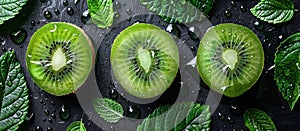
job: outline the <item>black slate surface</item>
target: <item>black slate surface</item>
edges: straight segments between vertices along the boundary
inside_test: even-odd
[[[39,125],[44,131],[51,126],[51,130],[58,131],[64,130],[72,122],[82,118],[88,130],[94,131],[101,130],[101,127],[97,127],[86,115],[83,111],[79,103],[75,94],[61,97],[56,97],[48,94],[42,91],[34,84],[26,70],[25,57],[26,49],[32,34],[39,28],[45,24],[52,21],[60,21],[73,23],[83,28],[89,34],[95,45],[95,50],[98,55],[95,70],[98,85],[100,90],[104,96],[109,96],[110,89],[114,88],[112,82],[111,72],[110,71],[109,54],[110,44],[118,33],[123,29],[136,22],[145,22],[154,24],[164,29],[169,25],[162,21],[156,15],[147,15],[137,16],[119,23],[115,26],[106,34],[106,30],[102,30],[91,24],[84,25],[81,20],[82,13],[87,10],[86,0],[79,0],[79,4],[75,5],[73,0],[68,0],[68,6],[63,5],[63,0],[39,0],[30,0],[24,7],[19,15],[0,26],[0,34],[6,38],[6,45],[0,45],[1,48],[10,49],[14,49],[25,71],[28,85],[30,89],[30,104],[29,115],[34,114],[31,120],[25,122],[21,126],[19,130],[32,131]],[[209,19],[213,25],[229,22],[245,25],[255,32],[261,40],[265,51],[265,70],[258,82],[254,87],[239,98],[231,99],[223,97],[212,117],[211,127],[212,131],[219,130],[248,130],[244,125],[242,114],[243,110],[252,107],[258,108],[268,113],[273,119],[279,131],[284,131],[289,130],[295,131],[300,130],[300,103],[296,105],[293,111],[290,110],[287,104],[282,98],[273,79],[274,74],[273,70],[267,71],[273,64],[275,50],[281,41],[292,34],[300,31],[300,17],[297,11],[292,20],[286,23],[277,25],[268,24],[260,21],[250,14],[249,9],[259,2],[259,0],[232,0],[237,4],[233,7],[230,0],[218,0],[209,15]],[[128,101],[119,94],[116,99],[126,109],[130,105],[138,107],[141,111],[141,118],[145,117],[156,107],[162,104],[170,104],[174,102],[169,96],[178,94],[178,85],[183,78],[179,74],[171,88],[171,91],[167,91],[165,96],[151,104],[139,104]],[[191,53],[195,55],[199,40],[191,40],[187,32],[188,28],[182,24],[176,24],[180,31],[179,37],[187,42],[187,47],[195,49]],[[28,36],[24,43],[20,45],[13,44],[9,38],[9,33],[20,28],[27,30]],[[138,0],[129,1],[125,0],[118,0],[122,7],[116,10],[120,13],[120,17],[116,22],[120,21],[124,18],[128,17],[127,9],[131,9],[133,16],[139,10],[130,5]],[[197,88],[188,90],[188,94],[194,94],[198,92],[197,102],[204,103],[208,93],[208,87],[200,82],[201,90],[199,93]],[[68,105],[71,109],[71,115],[69,119],[64,121],[59,118],[59,110],[63,104]],[[52,15],[52,19],[47,19],[43,16],[45,11],[50,11]],[[258,30],[253,23],[259,21],[263,26],[263,30]],[[117,125],[109,130],[124,130],[124,125]],[[68,7],[74,8],[74,14],[70,16],[67,12]],[[219,112],[225,115],[225,120],[220,120],[218,117]],[[299,8],[300,1],[293,0],[296,8]],[[226,18],[225,13],[226,9],[233,15]],[[235,122],[231,123],[226,119],[229,115]],[[57,15],[54,12],[55,8],[61,12]],[[241,9],[241,6],[247,9],[244,13]],[[35,21],[35,26],[30,25],[33,20]],[[239,110],[232,110],[235,106]],[[0,51],[1,56],[5,51]],[[55,113],[55,117],[50,115]],[[45,110],[50,112],[48,115]],[[283,36],[281,40],[279,36]]]

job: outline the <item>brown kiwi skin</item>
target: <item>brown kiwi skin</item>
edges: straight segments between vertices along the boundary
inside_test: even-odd
[[[92,40],[90,38],[84,30],[80,28],[76,25],[71,23],[63,22],[50,22],[54,24],[57,23],[59,23],[57,24],[62,23],[67,24],[72,26],[79,30],[84,37],[85,37],[88,42],[89,45],[92,52],[92,65],[91,70],[94,70],[95,58],[95,52]],[[68,94],[62,95],[60,96],[65,96],[73,94],[75,94],[77,90],[81,88],[81,86],[85,83],[81,83],[83,84],[79,85],[77,89],[76,89],[72,92]],[[26,61],[26,67],[28,70],[28,65]],[[87,80],[88,79],[91,74],[87,76]]]

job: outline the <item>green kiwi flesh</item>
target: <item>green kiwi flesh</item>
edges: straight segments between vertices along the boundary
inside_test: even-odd
[[[74,25],[68,23],[60,22],[52,22],[45,25],[36,31],[33,35],[29,43],[26,54],[26,63],[27,67],[32,79],[40,88],[48,93],[56,96],[60,96],[69,94],[73,92],[79,88],[83,84],[87,78],[92,68],[94,57],[94,50],[91,42],[89,38],[82,29]]]
[[[152,98],[161,95],[173,82],[176,76],[178,71],[179,61],[179,54],[178,49],[174,40],[168,33],[161,29],[155,26],[150,24],[141,23],[137,23],[122,31],[116,38],[113,43],[111,50],[111,64],[114,76],[119,83],[125,91],[134,96],[140,98]]]
[[[230,23],[225,23],[213,27],[208,30],[201,40],[197,54],[197,67],[200,75],[203,80],[209,87],[217,92],[221,93],[228,97],[237,97],[245,92],[254,85],[259,78],[263,70],[264,62],[264,55],[263,48],[259,39],[251,30],[244,26]]]

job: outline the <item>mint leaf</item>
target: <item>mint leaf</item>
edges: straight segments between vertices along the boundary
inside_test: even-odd
[[[97,114],[102,118],[108,122],[113,123],[115,123],[119,121],[123,116],[124,110],[122,106],[118,103],[117,102],[107,98],[96,98],[93,102],[93,107]]]
[[[8,20],[12,18],[19,13],[19,10],[21,10],[22,6],[26,4],[27,0],[0,0],[0,25],[4,23],[4,21]]]
[[[246,110],[244,114],[244,120],[245,124],[249,129],[251,131],[275,131],[277,130],[270,116],[269,116],[264,112],[254,108],[252,108],[247,110]]]
[[[295,9],[294,8],[294,4],[289,0],[261,0],[256,6],[251,9],[251,13],[256,17],[263,21],[274,24],[286,22],[290,20],[293,17]]]
[[[292,111],[294,107],[299,98],[300,94],[299,86],[300,84],[300,37],[300,33],[297,33],[289,37],[284,41],[283,41],[277,49],[277,51],[275,54],[275,74],[274,78],[279,89],[283,97],[288,103]]]
[[[210,116],[209,107],[204,105],[195,104],[192,102],[187,102],[183,103],[178,103],[171,106],[161,106],[154,110],[154,112],[147,117],[137,128],[137,131],[153,131],[151,130],[159,131],[163,131],[172,130],[176,131],[189,130],[199,130],[206,131],[210,130],[210,123],[211,121]]]
[[[154,12],[161,16],[164,21],[171,23],[190,23],[194,21],[200,21],[206,18],[214,3],[214,0],[140,0],[141,3],[146,6],[149,10]]]
[[[83,122],[82,123],[82,119],[81,121],[77,121],[73,122],[67,127],[66,131],[86,131],[86,129]]]
[[[26,116],[29,105],[28,106],[29,101],[28,90],[25,79],[24,74],[21,68],[20,62],[17,61],[16,57],[14,52],[8,52],[6,53],[0,57],[0,85],[5,87],[4,90],[4,95],[1,109],[0,122],[0,129],[1,131],[12,130],[17,130],[19,125],[23,122]]]
[[[110,27],[113,23],[114,13],[113,8],[113,4],[112,0],[87,0],[88,8],[89,11],[91,16],[92,22],[98,26],[100,28],[106,28]]]

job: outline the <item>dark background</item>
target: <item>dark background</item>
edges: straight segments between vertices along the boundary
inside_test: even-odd
[[[25,58],[26,49],[32,34],[39,28],[45,24],[52,21],[60,21],[73,23],[83,28],[89,35],[93,41],[96,47],[95,51],[99,50],[97,60],[100,63],[96,63],[97,82],[104,96],[108,96],[113,86],[109,72],[107,76],[99,74],[103,68],[109,69],[109,59],[107,64],[101,64],[101,60],[109,57],[109,48],[104,48],[103,44],[108,46],[120,30],[138,21],[151,23],[165,29],[168,24],[163,22],[156,16],[144,16],[136,17],[120,23],[105,36],[103,42],[99,37],[104,31],[97,28],[93,24],[86,25],[81,19],[82,13],[87,10],[86,0],[79,0],[79,4],[75,5],[73,0],[68,0],[68,4],[64,5],[62,0],[29,0],[17,16],[0,26],[0,35],[6,39],[5,45],[0,45],[3,49],[0,54],[4,54],[6,50],[13,49],[16,51],[17,57],[20,61],[25,72],[30,93],[30,107],[27,120],[20,126],[19,130],[29,130],[31,131],[36,129],[60,131],[65,129],[71,122],[78,120],[82,118],[87,130],[102,130],[94,124],[89,119],[83,112],[78,102],[75,94],[61,97],[56,97],[48,94],[40,90],[32,81],[26,69]],[[255,86],[239,98],[231,99],[223,97],[221,103],[212,117],[211,130],[248,130],[244,125],[242,114],[244,110],[251,107],[255,107],[264,111],[271,116],[278,130],[300,130],[300,106],[299,102],[291,112],[287,103],[282,98],[273,79],[274,74],[274,70],[268,70],[274,63],[274,54],[279,43],[292,34],[300,31],[300,17],[297,11],[292,20],[286,23],[275,25],[270,24],[260,21],[251,14],[249,9],[259,2],[259,0],[218,0],[209,15],[209,20],[215,25],[228,22],[237,23],[246,26],[255,32],[261,40],[265,51],[265,69],[259,80]],[[164,97],[159,101],[149,105],[141,105],[129,102],[117,94],[116,100],[121,103],[125,110],[131,105],[140,109],[141,113],[139,117],[143,118],[155,108],[161,104],[172,103],[172,100],[163,99]],[[179,37],[190,41],[188,45],[195,55],[198,46],[199,40],[191,40],[187,32],[188,28],[180,24],[176,24],[179,30]],[[10,33],[17,29],[25,29],[27,32],[27,39],[20,45],[14,44],[10,38]],[[198,94],[197,102],[203,104],[209,90],[206,85],[201,84],[201,88]],[[63,104],[69,107],[71,114],[69,119],[65,121],[59,117],[59,112]],[[120,0],[121,7],[119,13],[121,17],[129,14],[134,15],[134,11],[125,13],[125,10],[130,9],[130,4],[125,1]],[[49,20],[44,17],[44,11],[50,11],[52,16]],[[299,9],[300,1],[293,0],[295,8]],[[67,11],[69,7],[73,8],[75,14],[69,15]],[[170,89],[177,89],[178,84],[174,83]],[[56,9],[60,11],[58,15],[53,11]],[[176,78],[175,82],[180,82],[180,78]],[[122,130],[116,127],[110,130]],[[256,21],[260,23],[259,26],[255,26]],[[230,12],[232,14],[226,16],[226,12]],[[102,85],[98,83],[104,81]]]

